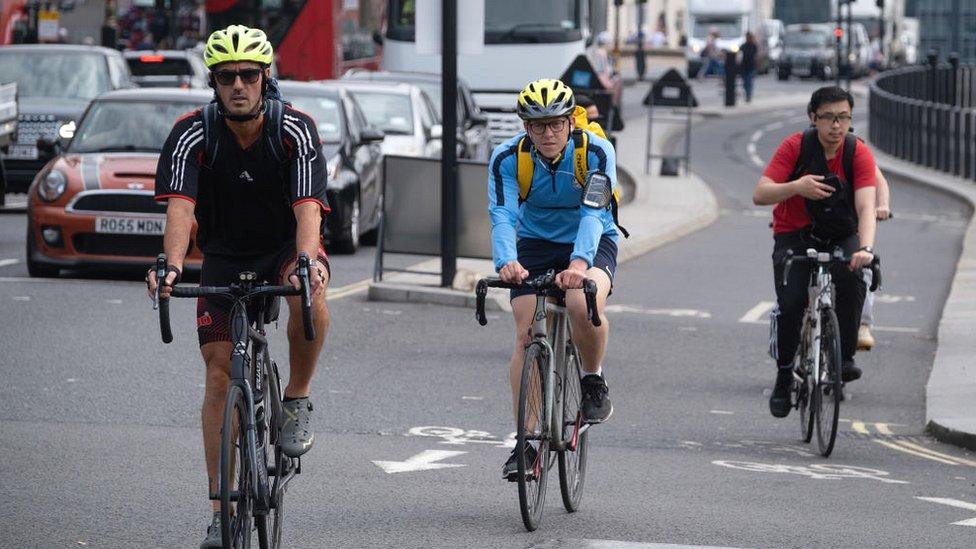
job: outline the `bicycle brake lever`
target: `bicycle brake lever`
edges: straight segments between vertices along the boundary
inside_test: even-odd
[[[157,278],[157,284],[154,291],[153,304],[153,310],[158,310],[160,299],[160,290],[167,276],[167,257],[165,253],[160,253],[157,257],[155,269]]]
[[[598,327],[602,324],[599,314],[597,310],[596,297],[598,289],[596,283],[591,279],[585,279],[583,283],[583,289],[586,302],[588,315],[593,326]]]
[[[481,278],[476,285],[476,318],[481,326],[485,326],[487,323],[487,318],[485,312],[485,301],[488,287],[487,286],[487,281]]]

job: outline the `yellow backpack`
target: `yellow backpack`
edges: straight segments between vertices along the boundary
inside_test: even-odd
[[[573,161],[575,177],[580,186],[584,185],[588,171],[588,136],[587,131],[606,139],[605,133],[599,123],[589,121],[584,108],[577,106],[573,114],[577,127],[570,133],[574,144]],[[518,143],[516,172],[519,189],[519,204],[525,201],[530,191],[534,173],[535,164],[531,154],[532,143],[527,136],[523,136]],[[630,234],[618,223],[618,210],[620,198],[619,188],[614,188],[611,206],[614,222],[626,239]]]

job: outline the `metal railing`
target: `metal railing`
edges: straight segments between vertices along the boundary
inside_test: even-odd
[[[874,81],[870,87],[869,122],[869,134],[872,144],[881,151],[916,164],[971,179],[976,179],[976,74],[976,67],[960,65],[957,56],[950,54],[949,63],[939,64],[936,54],[929,54],[928,64],[902,68],[886,72]]]

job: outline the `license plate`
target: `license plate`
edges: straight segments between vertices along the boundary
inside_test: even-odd
[[[34,160],[38,159],[38,150],[36,146],[32,145],[10,145],[9,150],[8,157],[12,159],[29,160]]]
[[[130,218],[118,217],[97,217],[95,229],[97,233],[120,234],[161,235],[164,233],[165,225],[165,219]]]

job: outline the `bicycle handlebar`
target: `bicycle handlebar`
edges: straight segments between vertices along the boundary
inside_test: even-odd
[[[849,264],[852,258],[844,255],[840,248],[835,248],[834,252],[829,254],[829,259],[823,260],[820,255],[828,252],[816,252],[816,255],[809,255],[812,249],[808,249],[806,256],[796,256],[792,250],[787,250],[786,258],[784,260],[784,270],[782,280],[782,285],[786,286],[791,268],[794,263],[817,264],[833,265],[834,264]],[[882,284],[882,277],[880,265],[880,257],[874,254],[874,260],[865,268],[870,268],[872,273],[872,281],[869,290],[873,292],[880,288]]]
[[[302,251],[297,258],[298,267],[297,272],[301,287],[297,289],[292,286],[259,286],[253,287],[237,284],[222,286],[172,287],[171,296],[184,298],[199,297],[228,296],[239,300],[262,296],[301,296],[302,315],[305,338],[310,341],[315,340],[315,330],[311,315],[311,298],[309,278],[309,257]],[[166,279],[167,259],[165,253],[160,253],[156,261],[157,287],[154,294],[154,309],[158,308],[162,341],[167,344],[173,341],[169,311],[169,300],[160,298],[160,288]]]
[[[485,326],[487,322],[487,317],[485,313],[485,301],[489,287],[509,289],[531,289],[537,294],[543,294],[550,290],[561,290],[555,283],[555,272],[551,270],[546,273],[535,278],[527,280],[520,284],[504,282],[496,277],[490,277],[479,280],[476,287],[476,317],[480,325]],[[597,307],[596,298],[598,288],[595,281],[587,278],[583,282],[583,290],[586,302],[588,317],[593,326],[599,327],[602,323]]]

